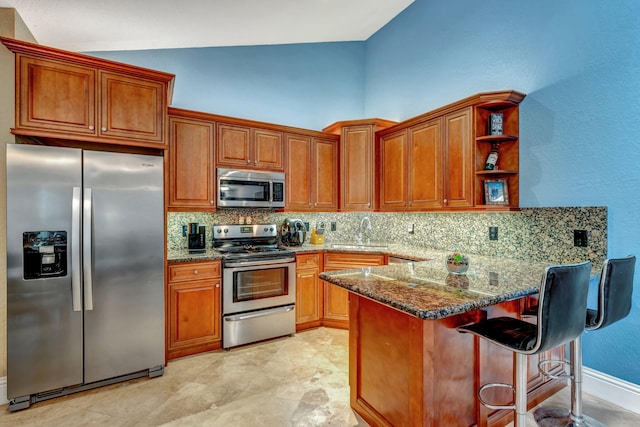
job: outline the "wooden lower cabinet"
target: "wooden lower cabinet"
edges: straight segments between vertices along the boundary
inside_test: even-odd
[[[333,327],[347,329],[349,328],[349,292],[344,289],[323,281],[324,294],[323,325]],[[324,253],[324,266],[323,271],[332,271],[349,269],[367,266],[376,266],[385,264],[385,258],[383,254],[343,253]]]
[[[202,352],[221,348],[221,274],[220,261],[207,262],[179,263],[168,265],[167,350],[167,360]]]
[[[481,320],[487,313],[489,317],[507,313],[513,316],[520,312],[522,301],[514,301],[437,320],[423,320],[358,295],[350,295],[349,369],[350,397],[351,406],[369,425],[420,426],[503,426],[513,421],[513,410],[488,410],[477,400],[477,391],[481,385],[492,382],[504,382],[512,385],[515,360],[513,353],[472,335],[458,333],[456,327]],[[544,379],[538,375],[537,357],[531,357],[529,365],[528,404],[529,410],[567,385],[564,381]],[[489,401],[507,402],[514,397],[508,389],[505,395],[487,392],[485,396]],[[550,351],[555,356],[562,356],[562,347]]]
[[[322,253],[297,254],[296,261],[296,331],[321,326],[322,322],[323,293],[322,288],[322,284],[318,277],[322,260]]]

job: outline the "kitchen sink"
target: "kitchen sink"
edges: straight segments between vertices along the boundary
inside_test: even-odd
[[[330,245],[330,248],[339,249],[387,249],[388,247],[387,245],[369,244],[364,244],[342,243],[335,243]]]

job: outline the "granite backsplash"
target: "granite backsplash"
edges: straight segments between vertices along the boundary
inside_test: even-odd
[[[239,222],[240,217],[250,217],[253,223],[274,223],[279,225],[287,218],[298,218],[310,224],[311,228],[325,224],[325,242],[353,242],[362,218],[369,216],[372,225],[371,240],[375,242],[390,242],[445,251],[456,251],[473,254],[532,260],[551,263],[581,261],[587,259],[599,266],[607,256],[607,207],[561,207],[555,208],[523,208],[518,212],[421,213],[409,212],[388,213],[374,212],[283,213],[265,209],[221,209],[215,213],[187,212],[168,212],[168,249],[186,248],[186,237],[182,237],[182,226],[194,222],[207,226],[207,246],[211,248],[212,242],[211,226],[215,224],[234,224]],[[574,247],[574,230],[587,230],[588,247]],[[498,227],[498,240],[489,240],[489,227]],[[330,222],[336,222],[336,231],[330,231]],[[414,224],[414,233],[410,234],[408,230],[410,224]]]

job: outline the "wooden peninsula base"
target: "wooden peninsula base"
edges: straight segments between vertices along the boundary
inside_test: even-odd
[[[372,426],[502,426],[514,420],[512,411],[487,409],[477,401],[476,392],[481,385],[491,382],[513,383],[514,358],[512,353],[467,334],[458,333],[455,327],[478,320],[483,316],[514,315],[521,312],[527,298],[508,302],[436,320],[423,320],[354,293],[350,292],[350,353],[349,370],[352,408]],[[549,380],[539,374],[537,369],[538,357],[532,356],[529,361],[528,390],[529,409],[538,404],[564,387],[565,383],[558,380]],[[489,399],[497,399],[501,403],[508,403],[512,397],[510,390],[501,395],[486,393]],[[563,358],[563,348],[557,348],[540,356],[540,358]]]

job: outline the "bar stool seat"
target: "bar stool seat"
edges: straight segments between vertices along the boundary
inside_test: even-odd
[[[585,327],[584,316],[586,306],[591,263],[587,261],[581,263],[550,266],[546,268],[541,283],[536,325],[516,318],[504,317],[485,319],[476,323],[459,327],[458,331],[462,333],[470,333],[514,352],[515,356],[515,386],[505,384],[485,384],[478,392],[478,398],[483,405],[493,409],[515,409],[514,427],[522,427],[526,425],[527,402],[527,356],[540,353],[571,341],[580,336]],[[515,393],[514,405],[493,405],[484,400],[482,392],[489,387],[510,387]]]
[[[601,274],[598,289],[598,309],[586,309],[585,331],[592,331],[604,328],[626,317],[631,310],[634,274],[636,258],[632,255],[622,258],[605,260]],[[604,425],[595,419],[582,413],[582,354],[581,337],[579,336],[570,343],[570,372],[568,376],[571,381],[571,409],[552,407],[541,407],[536,410],[534,416],[539,426],[544,427],[574,426],[587,427],[600,427]],[[547,362],[542,360],[541,364]]]

